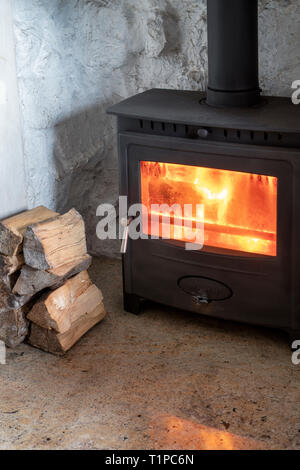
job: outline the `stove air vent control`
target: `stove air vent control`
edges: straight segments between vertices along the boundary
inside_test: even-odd
[[[203,138],[203,139],[208,137],[210,132],[208,129],[204,128],[199,128],[197,131],[197,133],[198,137]]]
[[[192,275],[188,276],[184,276],[178,279],[177,284],[179,288],[192,297],[192,302],[198,304],[207,304],[213,301],[223,301],[228,299],[234,294],[230,288],[230,287],[219,281],[201,276],[195,276]]]

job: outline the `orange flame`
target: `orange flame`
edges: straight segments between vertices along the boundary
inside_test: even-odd
[[[141,162],[141,189],[142,203],[147,207],[148,217],[152,215],[151,208],[153,204],[167,204],[171,206],[178,203],[182,207],[186,204],[192,204],[196,211],[196,204],[204,204],[204,244],[208,247],[214,247],[272,256],[276,256],[277,220],[277,181],[276,177],[218,169],[156,162]],[[149,235],[158,234],[149,223],[149,229],[143,232]],[[178,230],[171,230],[171,238],[178,239]],[[195,211],[192,220],[198,220]],[[176,226],[176,221],[173,217],[172,222]],[[180,239],[184,240],[182,234]],[[163,213],[159,215],[168,215]]]

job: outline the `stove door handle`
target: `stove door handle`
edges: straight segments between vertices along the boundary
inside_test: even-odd
[[[122,254],[126,254],[127,250],[129,233],[129,226],[132,221],[135,218],[131,217],[128,217],[130,218],[122,218],[121,220],[121,224],[124,228],[124,230],[122,236],[122,240],[120,252]]]

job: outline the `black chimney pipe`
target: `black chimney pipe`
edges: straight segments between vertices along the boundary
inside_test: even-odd
[[[207,104],[222,107],[233,107],[252,106],[260,102],[260,92],[258,74],[258,0],[207,0],[208,28],[208,52],[209,74],[207,97]]]

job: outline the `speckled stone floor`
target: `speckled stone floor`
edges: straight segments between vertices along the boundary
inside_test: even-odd
[[[7,364],[0,367],[0,449],[192,449],[300,449],[300,366],[293,366],[285,335],[279,332],[210,319],[155,305],[148,305],[138,318],[122,310],[121,267],[119,260],[100,258],[94,260],[91,275],[96,283],[103,291],[108,312],[106,319],[91,331],[63,358],[52,356],[24,344],[13,350],[8,350]]]

